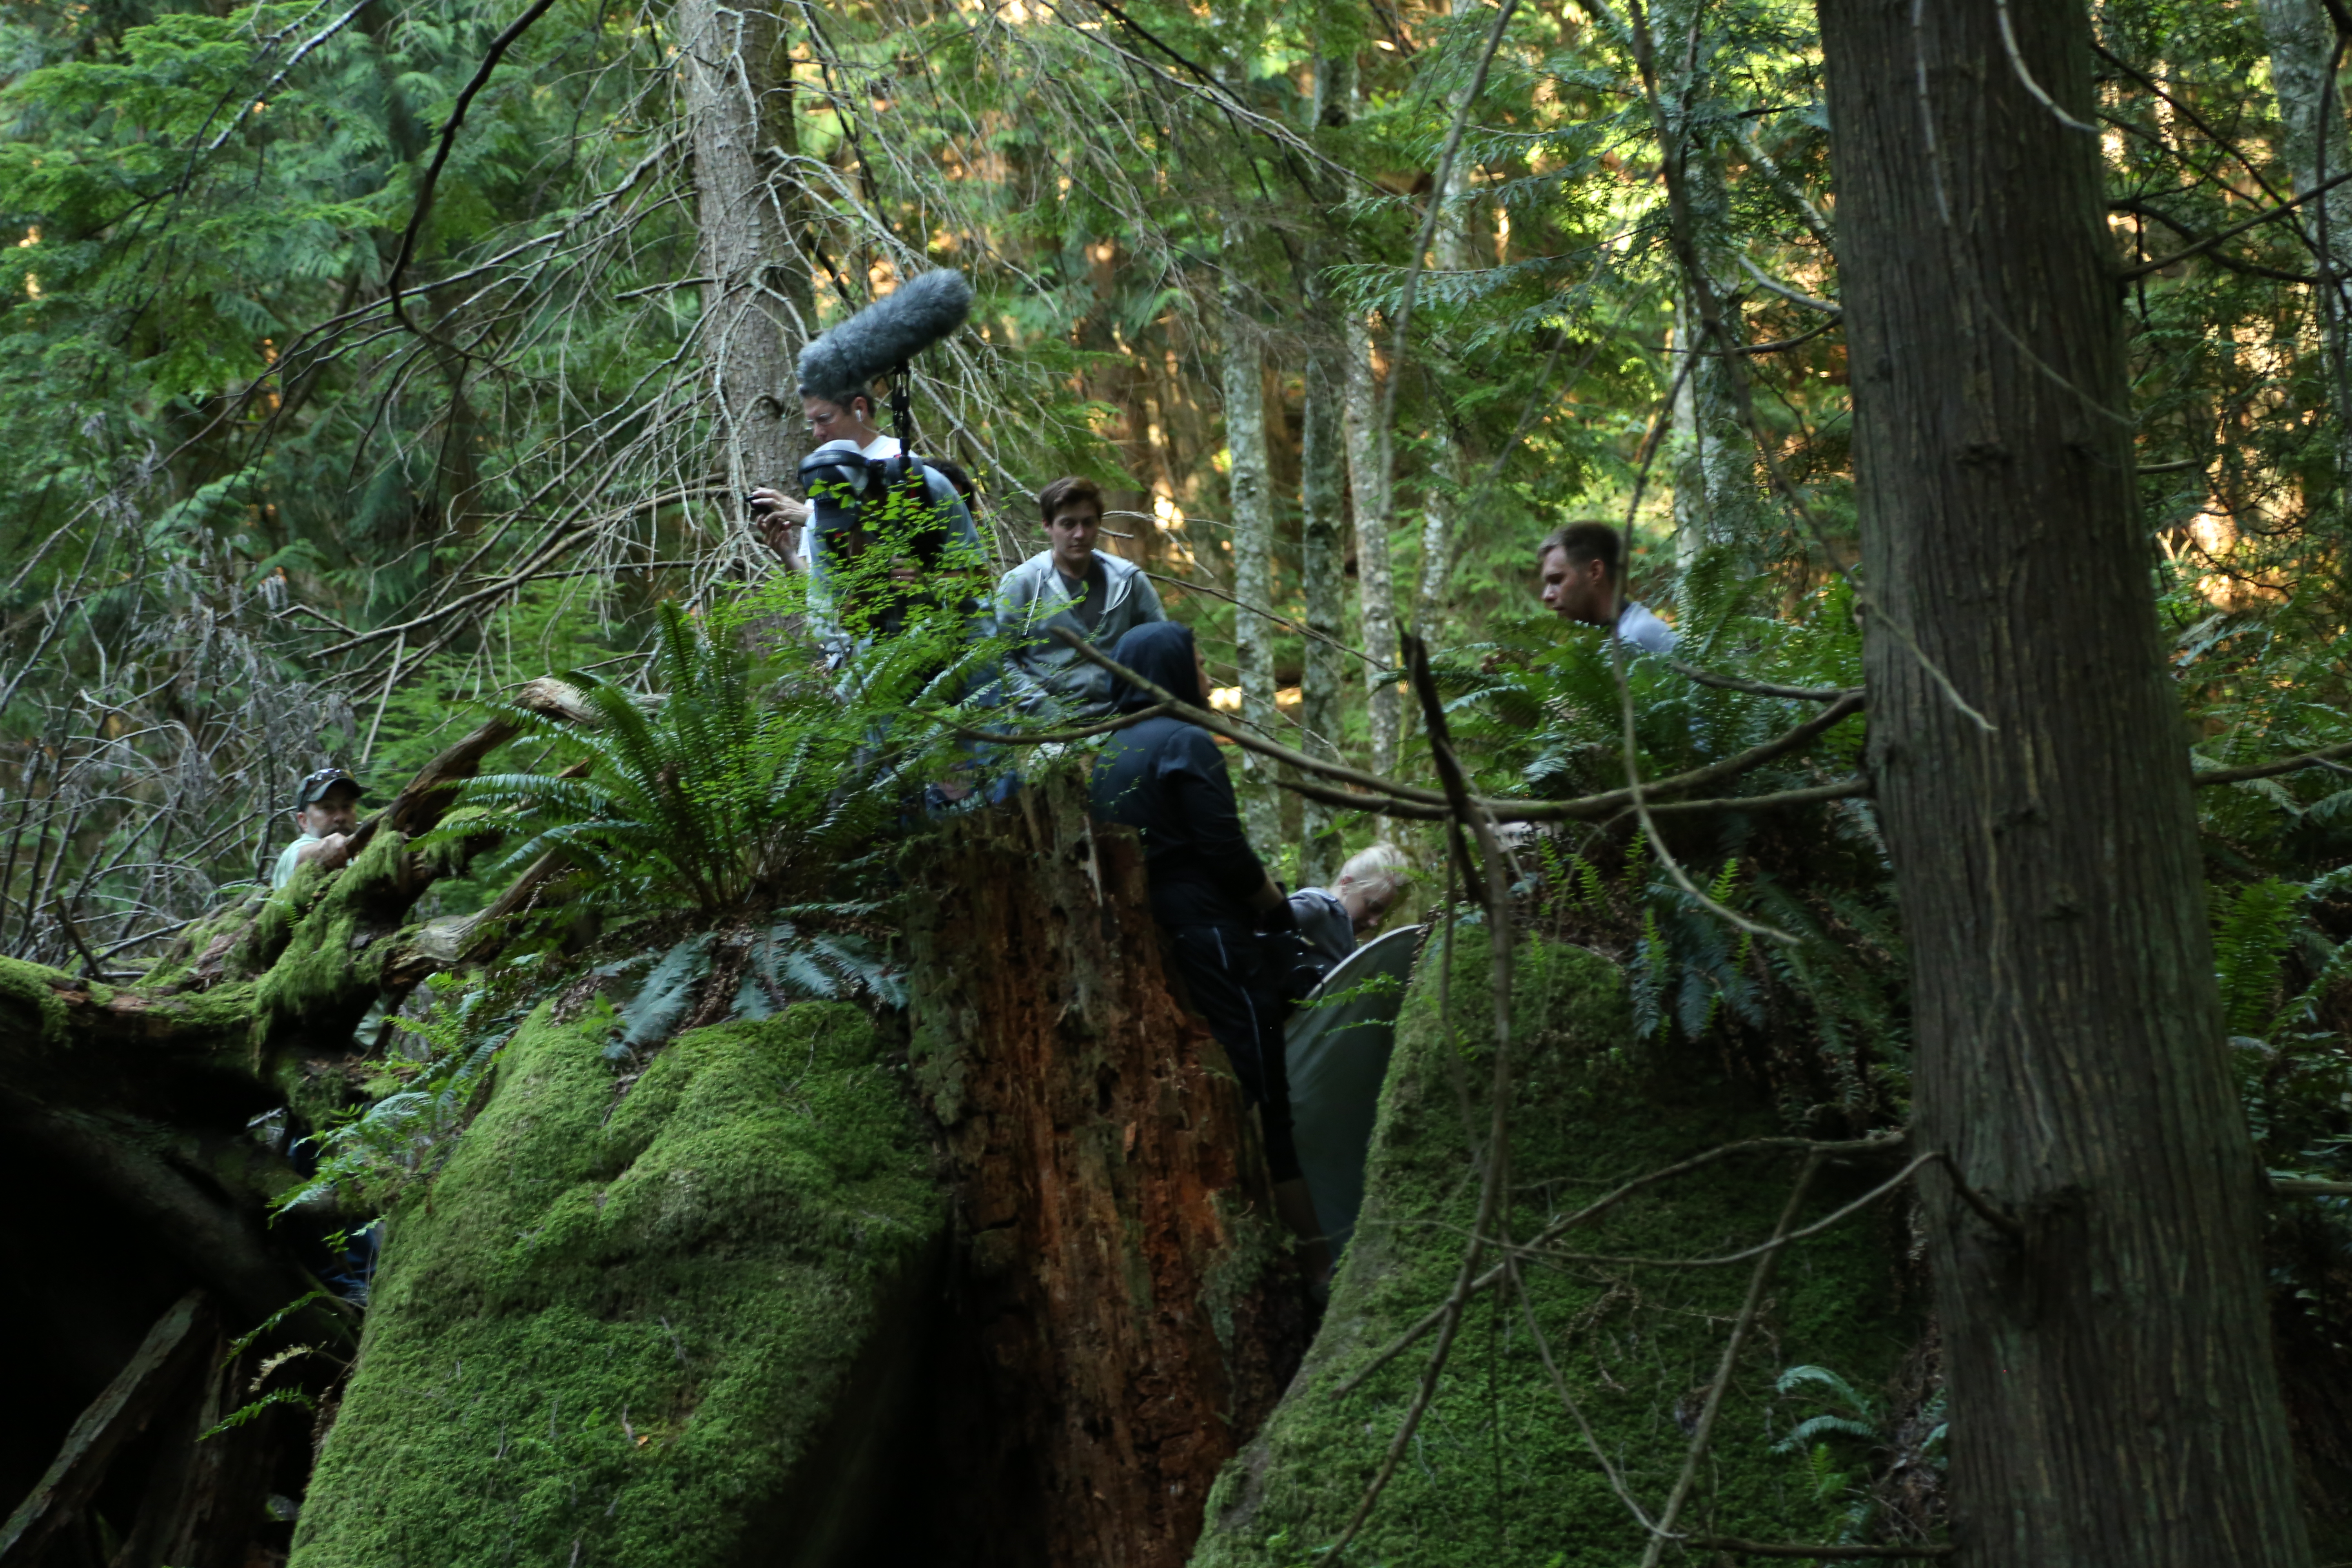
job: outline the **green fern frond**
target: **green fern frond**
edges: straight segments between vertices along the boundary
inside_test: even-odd
[[[2302,889],[2271,877],[2231,889],[2217,889],[2212,895],[2216,964],[2229,1032],[2234,1037],[2267,1037],[2272,1028],[2280,984],[2280,966],[2290,943]]]

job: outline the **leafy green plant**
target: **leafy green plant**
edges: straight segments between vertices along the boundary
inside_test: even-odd
[[[1803,1388],[1819,1388],[1836,1399],[1839,1408],[1819,1413],[1798,1423],[1786,1436],[1773,1446],[1773,1452],[1787,1453],[1804,1450],[1832,1433],[1874,1442],[1879,1438],[1879,1403],[1856,1390],[1845,1378],[1829,1368],[1811,1364],[1789,1367],[1776,1379],[1775,1392],[1785,1396]]]
[[[339,1197],[351,1206],[383,1210],[406,1188],[437,1172],[486,1087],[516,1019],[509,1013],[494,1019],[477,1018],[491,990],[446,973],[427,979],[429,1006],[422,1019],[396,1014],[390,1021],[412,1047],[396,1038],[385,1056],[374,1089],[382,1097],[313,1136],[320,1158],[311,1180],[280,1195],[273,1205],[278,1214],[320,1198]]]
[[[1809,1390],[1830,1406],[1799,1421],[1770,1450],[1802,1457],[1808,1489],[1816,1501],[1840,1505],[1835,1523],[1840,1544],[1864,1541],[1879,1508],[1869,1484],[1874,1454],[1906,1446],[1890,1439],[1886,1402],[1861,1392],[1834,1369],[1803,1363],[1785,1369],[1775,1382],[1775,1392],[1786,1397]],[[1943,1394],[1939,1389],[1905,1427],[1918,1434],[1895,1458],[1937,1465],[1948,1427],[1941,1417]],[[1867,1446],[1850,1459],[1841,1456],[1840,1439]]]
[[[859,746],[856,728],[831,692],[816,688],[764,691],[752,660],[740,647],[741,622],[723,610],[698,619],[668,602],[659,605],[651,678],[659,697],[649,701],[614,681],[573,674],[597,721],[585,729],[567,728],[541,716],[510,710],[528,731],[547,735],[592,763],[586,778],[532,773],[489,773],[467,782],[435,841],[458,840],[494,826],[510,828],[517,842],[491,875],[508,874],[546,852],[562,853],[583,872],[594,897],[636,907],[682,901],[711,912],[735,907],[796,860],[825,867],[867,817],[852,793],[835,788]]]
[[[2280,984],[2279,968],[2292,941],[2303,889],[2275,878],[2265,878],[2234,889],[2215,889],[2212,894],[2216,960],[2228,1030],[2234,1037],[2262,1038],[2270,1034]]]

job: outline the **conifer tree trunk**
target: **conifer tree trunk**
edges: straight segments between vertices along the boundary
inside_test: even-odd
[[[794,390],[793,348],[814,330],[810,282],[790,237],[793,190],[775,167],[775,153],[795,146],[789,56],[778,17],[771,11],[721,5],[718,0],[683,0],[677,16],[687,102],[694,136],[698,223],[703,277],[702,353],[714,404],[715,465],[738,531],[748,526],[740,498],[751,487],[792,484],[803,444]]]
[[[1346,333],[1324,272],[1336,258],[1328,246],[1309,247],[1307,321],[1309,339],[1304,383],[1301,437],[1301,563],[1307,626],[1301,683],[1302,751],[1335,759],[1344,709],[1343,596],[1348,458],[1344,428],[1347,391]],[[1357,75],[1352,52],[1339,52],[1354,41],[1354,29],[1335,12],[1318,28],[1327,53],[1315,63],[1312,118],[1318,128],[1343,127],[1350,118]],[[1338,872],[1341,836],[1334,808],[1305,801],[1298,879],[1301,886],[1326,886]]]
[[[953,1291],[983,1351],[977,1418],[953,1439],[966,1468],[935,1500],[971,1521],[979,1547],[964,1561],[1072,1568],[1181,1568],[1202,1528],[1203,1502],[1221,1468],[1265,1420],[1295,1372],[1306,1335],[1304,1295],[1286,1253],[1250,1112],[1220,1047],[1172,996],[1148,903],[1140,845],[1127,829],[1091,822],[1083,783],[1066,773],[1037,781],[1015,804],[957,818],[925,846],[905,939],[912,963],[913,1082],[937,1119],[969,1254]]]
[[[1369,321],[1360,311],[1348,314],[1345,400],[1345,420],[1357,560],[1362,646],[1366,654],[1385,664],[1398,658],[1392,576],[1387,543],[1393,487],[1382,461],[1379,432],[1380,401],[1371,362],[1373,344]],[[1386,775],[1393,770],[1401,722],[1401,697],[1394,682],[1376,679],[1367,668],[1368,712],[1373,771]]]
[[[2095,136],[2060,124],[2007,58],[1995,6],[1822,0],[1866,569],[1872,765],[1912,954],[1916,1146],[1949,1162],[1921,1175],[1950,1396],[1956,1564],[2299,1568],[2310,1561],[2274,1373],[2257,1249],[2260,1177],[2228,1067],[2178,704],[2159,656],[2149,544],[2136,502],[2123,332]],[[2009,0],[2024,65],[2078,119],[2090,113],[2089,30],[2078,0]],[[1950,1179],[1956,1172],[2007,1224],[1979,1216]],[[1940,688],[1928,660],[1990,723],[1981,728]]]
[[[2298,197],[2352,167],[2352,139],[2346,134],[2345,107],[2330,69],[2338,61],[2336,30],[2322,0],[2260,0],[2260,15],[2270,48],[2272,83],[2284,135],[2283,152]],[[2296,220],[2315,237],[2321,280],[2316,294],[2326,328],[2329,371],[2339,415],[2338,483],[2352,480],[2352,426],[2346,425],[2343,412],[2352,408],[2352,300],[2347,300],[2352,277],[2352,187],[2338,186],[2308,202]]]
[[[1453,546],[1451,509],[1459,503],[1463,467],[1461,452],[1452,441],[1442,441],[1431,458],[1431,470],[1424,482],[1419,572],[1414,598],[1413,621],[1416,635],[1429,640],[1444,602]],[[1458,272],[1471,268],[1472,254],[1464,197],[1467,187],[1467,160],[1457,159],[1448,174],[1434,239],[1434,261],[1441,270]]]
[[[1676,559],[1685,565],[1709,546],[1755,539],[1758,529],[1758,490],[1752,439],[1743,423],[1732,378],[1738,372],[1706,337],[1694,302],[1709,287],[1721,299],[1732,295],[1738,268],[1726,248],[1730,208],[1721,158],[1707,122],[1711,74],[1704,21],[1693,14],[1699,0],[1675,0],[1655,12],[1658,53],[1669,68],[1664,100],[1672,110],[1675,144],[1667,153],[1679,161],[1693,244],[1680,262],[1674,340],[1678,353],[1694,354],[1673,408],[1677,453],[1673,468]],[[1693,262],[1709,270],[1704,281],[1687,276]]]
[[[1223,387],[1229,459],[1229,493],[1235,595],[1246,605],[1270,609],[1273,596],[1272,547],[1274,526],[1265,405],[1263,349],[1255,329],[1240,308],[1238,289],[1229,284],[1226,291]],[[1272,624],[1249,609],[1235,610],[1235,646],[1244,720],[1270,727],[1276,717]],[[1255,848],[1271,858],[1282,837],[1270,762],[1253,753],[1239,753],[1244,771],[1237,781],[1244,827]],[[1238,252],[1238,236],[1229,231],[1228,256]]]
[[[1307,630],[1303,657],[1300,749],[1314,756],[1335,758],[1343,709],[1344,657],[1334,644],[1342,637],[1345,456],[1342,434],[1343,373],[1336,345],[1318,336],[1309,352],[1306,373],[1301,445],[1302,568]],[[1306,801],[1298,879],[1301,886],[1326,886],[1339,869],[1340,837],[1335,808]]]

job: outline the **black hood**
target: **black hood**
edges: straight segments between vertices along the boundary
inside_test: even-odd
[[[1110,653],[1110,658],[1196,707],[1206,707],[1206,694],[1199,689],[1193,634],[1188,626],[1168,620],[1140,625],[1123,636]],[[1118,682],[1117,708],[1119,712],[1132,712],[1152,706],[1158,700],[1147,692],[1123,680]]]

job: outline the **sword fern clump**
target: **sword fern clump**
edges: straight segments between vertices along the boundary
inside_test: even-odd
[[[788,882],[796,866],[822,873],[869,830],[890,802],[845,784],[863,747],[865,728],[835,690],[810,681],[773,679],[741,646],[753,628],[725,608],[699,617],[661,604],[647,683],[659,696],[649,698],[594,675],[571,674],[596,719],[591,726],[567,726],[514,710],[510,717],[579,755],[587,769],[486,774],[470,781],[436,837],[454,839],[503,830],[510,848],[488,875],[499,879],[551,852],[566,858],[584,878],[588,897],[640,909],[686,903],[710,913],[740,907],[761,889]]]

